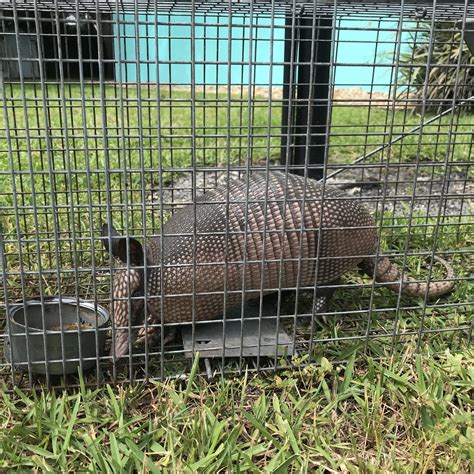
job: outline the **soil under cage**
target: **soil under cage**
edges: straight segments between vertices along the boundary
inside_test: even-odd
[[[358,349],[378,358],[395,354],[409,341],[415,341],[418,351],[460,351],[471,343],[474,323],[473,114],[474,81],[473,36],[474,6],[469,1],[326,2],[256,1],[203,2],[81,1],[9,1],[1,3],[0,16],[1,135],[0,140],[0,293],[0,379],[10,384],[75,386],[82,366],[87,384],[184,376],[190,372],[196,352],[200,354],[198,369],[208,376],[277,369],[326,359],[345,360]],[[272,244],[270,221],[261,225],[263,251],[255,242],[250,226],[252,194],[248,188],[238,204],[243,216],[240,234],[229,227],[233,182],[259,172],[301,177],[303,185],[302,205],[312,198],[303,191],[319,180],[324,192],[343,191],[352,209],[362,203],[372,213],[380,249],[359,258],[388,256],[402,272],[420,282],[446,281],[447,272],[434,256],[441,256],[454,268],[454,288],[450,293],[430,300],[425,291],[413,298],[389,289],[353,266],[336,281],[319,281],[315,275],[325,256],[324,246],[315,236],[314,282],[301,284],[306,224],[293,224],[294,246],[289,256],[268,251]],[[217,190],[224,230],[205,228],[211,240],[223,234],[224,258],[216,262],[209,253],[199,261],[198,224],[190,225],[191,261],[135,256],[136,243],[152,242],[165,253],[163,227],[185,209],[198,213],[196,202]],[[195,288],[200,264],[239,265],[239,295],[249,294],[245,284],[253,247],[260,258],[253,262],[262,284],[252,289],[255,299],[224,309],[224,301],[233,301],[230,276],[224,272],[217,292],[223,296],[222,313],[203,320],[176,321],[172,310],[163,313],[166,299],[174,294],[176,309],[186,297],[195,316],[199,292],[212,294],[213,288]],[[120,361],[109,355],[119,331],[116,316],[127,305],[125,331],[156,330],[132,345]],[[121,301],[114,292],[113,278],[119,268],[137,271],[141,288]],[[177,275],[187,275],[188,289],[178,292],[173,278],[160,284],[144,277],[174,266]],[[59,305],[58,323],[48,327],[49,308],[66,298],[75,308],[71,321],[64,319],[65,306]],[[279,260],[279,273],[296,272],[291,285],[275,277],[269,287],[271,262]],[[238,233],[245,241],[239,260],[229,260]],[[94,321],[81,317],[83,306],[104,318]],[[15,320],[12,315],[32,307],[39,311]],[[128,256],[123,263],[112,257],[107,248]],[[177,222],[172,228],[185,232],[190,222]],[[286,208],[289,190],[283,190],[280,210]],[[99,344],[90,356],[83,344]],[[114,241],[112,224],[125,239]],[[123,287],[122,295],[130,292],[132,277]],[[210,270],[207,279],[214,281],[219,270]],[[21,335],[21,344],[15,353],[11,347]],[[272,201],[267,188],[262,206]],[[338,231],[352,228],[341,221]],[[142,311],[132,311],[141,301]]]

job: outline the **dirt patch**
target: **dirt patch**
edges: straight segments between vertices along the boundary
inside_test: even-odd
[[[360,196],[365,205],[373,211],[381,209],[383,203],[384,210],[395,215],[407,216],[407,212],[415,211],[427,216],[436,217],[441,212],[440,216],[451,216],[468,215],[473,204],[472,197],[474,190],[474,184],[468,178],[467,172],[451,172],[447,176],[423,175],[414,167],[393,167],[386,170],[376,170],[355,168],[346,170],[339,175],[328,180],[327,184],[335,186],[352,196]]]
[[[368,91],[358,88],[334,88],[332,91],[331,100],[334,105],[355,105],[362,106],[406,108],[409,104],[409,97],[405,96],[399,96],[394,100],[392,95],[386,92],[374,91]],[[194,90],[196,94],[204,94],[213,96],[222,95],[230,95],[234,98],[238,97],[242,98],[263,99],[267,99],[275,101],[281,101],[283,97],[283,87],[241,86],[196,86]],[[191,93],[191,88],[187,86],[163,85],[159,89],[165,94],[168,92],[186,92]]]
[[[349,89],[334,89],[332,99],[334,105],[353,105],[364,106],[381,107],[385,108],[390,107],[405,107],[404,103],[399,103],[392,98],[388,93],[380,92],[375,91],[371,92],[356,88]]]
[[[444,180],[444,176],[430,176],[420,175],[415,167],[399,168],[395,167],[387,170],[372,170],[358,168],[348,169],[339,175],[328,180],[326,184],[340,189],[352,196],[359,196],[362,202],[373,211],[380,210],[383,202],[384,211],[399,215],[406,216],[409,209],[433,217],[437,216],[441,206],[441,216],[452,216],[467,215],[473,204],[471,197],[474,192],[474,183],[468,180],[467,173],[459,172],[451,172]],[[184,173],[176,177],[173,183],[164,187],[162,195],[158,189],[148,194],[148,202],[152,202],[158,205],[163,202],[165,208],[179,208],[186,204],[192,203],[193,197],[192,188],[193,182],[191,173]],[[206,191],[226,185],[228,177],[226,169],[212,171],[197,171],[195,179],[196,195],[200,196]],[[239,179],[239,171],[230,171],[229,179]]]

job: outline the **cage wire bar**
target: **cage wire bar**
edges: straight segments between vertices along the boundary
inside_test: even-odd
[[[200,371],[208,376],[270,370],[317,361],[323,356],[338,361],[359,348],[375,358],[398,353],[413,342],[419,351],[461,350],[471,343],[474,323],[473,259],[473,112],[474,80],[473,37],[474,5],[468,1],[291,1],[163,2],[155,0],[89,1],[8,0],[0,2],[1,153],[0,168],[0,268],[1,379],[10,385],[33,386],[38,383],[70,387],[79,384],[78,370],[87,384],[186,376],[198,350]],[[142,342],[128,344],[128,354],[120,361],[108,355],[119,325],[112,321],[121,301],[113,296],[113,277],[119,268],[134,269],[133,252],[121,265],[105,251],[104,244],[113,245],[112,233],[101,236],[102,223],[113,224],[126,238],[126,250],[161,236],[162,224],[187,204],[197,216],[196,198],[215,189],[222,189],[227,255],[232,237],[229,222],[230,182],[255,171],[294,173],[324,183],[324,189],[340,189],[372,211],[381,243],[377,255],[388,255],[404,273],[422,282],[446,278],[432,257],[441,253],[455,268],[455,291],[432,302],[428,297],[408,298],[352,271],[339,282],[285,288],[281,279],[270,295],[264,291],[265,260],[260,261],[261,285],[252,301],[224,310],[232,294],[223,278],[223,314],[221,319],[180,323],[153,319],[148,302],[155,300],[164,314],[165,284],[153,289],[145,278],[142,290],[126,298],[129,315],[137,304],[144,305],[139,321],[129,319],[125,331],[142,330]],[[196,295],[196,219],[193,226],[192,303],[195,315]],[[143,274],[157,268],[164,275],[166,263],[143,259]],[[245,266],[250,259],[246,241],[241,263],[245,294]],[[243,209],[247,221],[251,193],[247,186]],[[318,243],[316,269],[324,256]],[[301,260],[295,263],[299,283]],[[303,224],[296,230],[302,243]],[[229,260],[221,262],[228,276]],[[267,180],[264,210],[269,201]],[[158,240],[163,255],[165,238]],[[268,229],[262,229],[264,246]]]

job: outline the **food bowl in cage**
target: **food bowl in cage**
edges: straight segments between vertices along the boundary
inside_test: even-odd
[[[98,357],[104,353],[106,331],[105,327],[109,321],[108,312],[101,306],[72,298],[47,298],[43,304],[39,301],[33,300],[24,303],[11,306],[9,313],[9,337],[5,343],[5,355],[8,362],[23,370],[30,370],[35,373],[56,375],[76,373],[82,362],[82,369],[86,370],[95,366]]]

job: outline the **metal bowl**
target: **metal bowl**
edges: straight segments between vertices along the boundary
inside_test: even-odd
[[[105,327],[109,321],[108,312],[102,307],[83,301],[71,298],[52,298],[45,301],[43,307],[40,301],[33,300],[20,304],[11,306],[9,313],[9,337],[6,341],[5,355],[9,363],[21,369],[36,373],[56,375],[75,373],[82,364],[82,371],[95,367],[98,357],[104,353],[106,331]]]

